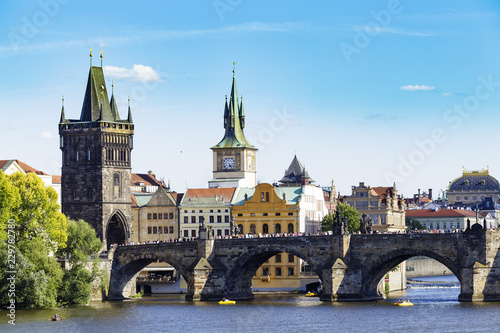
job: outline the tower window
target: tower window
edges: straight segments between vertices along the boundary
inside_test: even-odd
[[[76,155],[76,161],[79,161],[79,153],[77,150]]]
[[[88,151],[88,155],[87,153],[88,156],[87,157],[90,162],[91,157],[91,153],[89,149]]]

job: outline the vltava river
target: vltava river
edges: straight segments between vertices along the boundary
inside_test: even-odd
[[[326,303],[300,295],[257,295],[254,301],[240,302],[231,306],[207,302],[192,303],[184,301],[182,295],[151,297],[131,301],[94,303],[89,306],[73,306],[49,310],[17,310],[16,326],[6,325],[6,311],[0,312],[3,318],[0,327],[1,332],[137,332],[333,332],[497,332],[500,328],[500,303],[461,303],[457,301],[459,286],[451,283],[441,284],[429,283],[414,286],[403,293],[391,294],[389,299],[380,302]],[[414,303],[414,307],[395,307],[392,303],[399,298],[408,298]],[[433,277],[416,279],[423,281],[450,281],[450,277]],[[56,311],[65,320],[58,322],[47,321]]]

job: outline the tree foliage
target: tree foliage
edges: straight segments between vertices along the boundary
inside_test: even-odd
[[[405,219],[405,223],[407,227],[408,230],[423,230],[427,228],[416,218],[410,216],[406,216]]]
[[[360,213],[356,209],[345,203],[338,202],[335,214],[339,213],[341,219],[347,216],[348,228],[349,232],[358,232],[360,228]],[[321,230],[324,231],[332,231],[333,229],[334,218],[331,214],[328,214],[323,218]]]
[[[94,229],[84,221],[67,221],[65,216],[60,212],[56,192],[51,188],[45,187],[43,181],[33,173],[6,175],[0,170],[0,241],[0,307],[9,304],[10,299],[9,292],[10,284],[8,271],[15,271],[15,290],[16,308],[54,307],[61,301],[72,303],[87,303],[91,294],[93,280],[99,272],[95,264],[90,271],[89,257],[101,248],[102,244],[96,236]],[[70,270],[63,270],[56,259],[55,254],[66,255],[70,260]],[[8,255],[15,253],[15,269],[9,266]],[[7,232],[8,220],[15,223],[10,223],[9,230],[14,230],[15,238]]]

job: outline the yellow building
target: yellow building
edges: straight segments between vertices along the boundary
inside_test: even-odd
[[[299,224],[299,200],[302,189],[298,187],[276,187],[266,183],[262,183],[253,188],[240,188],[232,209],[232,214],[241,234],[245,234],[249,237],[269,237],[273,235],[288,233],[297,233]],[[254,291],[272,291],[296,289],[301,289],[300,271],[302,260],[288,253],[281,253],[267,260],[257,271],[252,283]]]
[[[405,219],[405,206],[403,198],[397,195],[397,190],[395,184],[391,187],[375,187],[365,186],[364,182],[360,182],[358,186],[352,186],[352,195],[343,198],[344,202],[355,208],[361,214],[365,214],[372,219],[372,230],[378,232],[402,232],[406,230]]]
[[[178,193],[167,192],[164,188],[160,187],[154,194],[148,193],[141,194],[135,192],[132,196],[132,222],[134,233],[130,236],[133,243],[143,243],[174,240],[179,237],[178,222],[178,212],[177,199]]]

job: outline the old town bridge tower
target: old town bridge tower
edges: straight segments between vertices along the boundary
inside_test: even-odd
[[[101,60],[101,67],[91,66],[89,73],[80,119],[66,119],[63,103],[59,125],[60,147],[62,154],[62,183],[61,194],[62,212],[71,219],[82,219],[92,225],[106,248],[115,243],[121,244],[129,241],[132,231],[131,216],[131,152],[133,148],[133,139],[134,127],[129,104],[127,119],[120,119],[114,95],[108,98]]]

